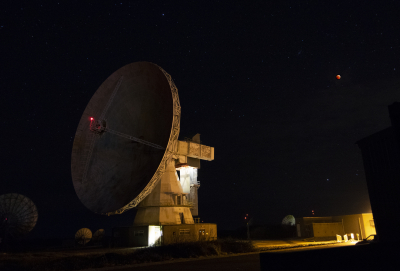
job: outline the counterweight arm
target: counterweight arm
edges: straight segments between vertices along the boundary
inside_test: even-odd
[[[135,141],[139,143],[153,147],[159,149],[164,150],[165,148],[156,144],[143,140],[129,135],[116,131],[106,128],[103,130],[113,134],[126,138],[130,140]]]

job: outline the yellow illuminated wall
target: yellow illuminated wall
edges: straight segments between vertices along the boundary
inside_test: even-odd
[[[343,232],[342,223],[313,223],[313,227],[314,237],[333,237],[337,234],[343,235]]]
[[[372,234],[376,234],[375,224],[374,223],[373,214],[371,213],[364,213],[366,214],[362,214],[363,230],[363,238],[367,238],[368,236]]]

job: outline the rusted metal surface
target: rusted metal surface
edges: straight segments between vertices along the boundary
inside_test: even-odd
[[[140,201],[150,193],[165,170],[166,165],[173,153],[173,142],[177,140],[179,134],[181,109],[177,89],[169,74],[157,65],[147,62],[137,62],[124,66],[115,72],[103,83],[92,97],[83,114],[78,126],[74,141],[71,162],[72,178],[75,190],[82,203],[93,212],[105,214],[114,214],[121,213],[138,205]],[[95,133],[90,128],[91,118],[105,123],[106,127],[101,133]],[[128,137],[140,139],[138,142]],[[153,144],[144,144],[139,141],[148,142]],[[153,147],[160,146],[165,150]],[[117,133],[109,133],[108,129]],[[118,133],[128,136],[119,136]]]

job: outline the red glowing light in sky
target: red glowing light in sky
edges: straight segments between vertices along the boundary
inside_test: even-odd
[[[339,79],[337,80],[341,79],[341,75],[336,75],[336,79]]]
[[[93,117],[91,117],[90,119],[92,122],[93,118]]]

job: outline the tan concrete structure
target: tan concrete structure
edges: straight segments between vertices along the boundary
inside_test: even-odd
[[[190,225],[173,225],[163,226],[163,235],[162,242],[164,245],[181,242],[192,241],[211,241],[217,239],[217,225],[209,223],[198,223]]]
[[[363,214],[359,214],[342,216],[333,217],[335,221],[343,220],[343,225],[345,233],[352,233],[356,234],[358,233],[363,240],[365,238],[372,234],[376,234],[376,232],[374,223],[373,214],[371,213],[361,213]]]
[[[181,156],[181,162],[183,163],[187,163],[183,161],[185,161],[185,157],[189,157],[194,158],[211,161],[214,160],[214,148],[209,146],[204,145],[199,142],[189,141],[177,141],[177,149],[176,153],[177,155]]]
[[[198,216],[198,199],[197,194],[200,184],[197,180],[197,171],[200,166],[200,160],[212,161],[214,158],[214,148],[200,144],[200,134],[196,134],[193,138],[187,141],[176,141],[173,148],[174,154],[168,164],[165,171],[160,180],[152,191],[138,206],[138,211],[135,218],[134,226],[145,225],[167,225],[194,224],[193,215]],[[180,178],[176,172],[180,171]]]
[[[149,195],[139,204],[137,213],[134,221],[134,225],[166,225],[189,224],[194,224],[193,218],[190,209],[190,204],[187,200],[187,194],[184,193],[177,177],[175,166],[175,161],[173,161],[168,164],[166,171],[162,176],[160,181]]]
[[[314,233],[312,224],[315,223],[332,223],[332,217],[301,217],[295,219],[296,226],[297,230],[297,236],[300,237],[306,237],[304,238],[313,237]]]
[[[217,238],[217,229],[216,224],[198,223],[194,223],[193,215],[198,216],[198,199],[197,194],[200,184],[197,179],[197,171],[200,167],[200,160],[206,160],[210,161],[214,159],[214,148],[200,144],[200,135],[196,134],[193,138],[186,141],[177,141],[174,145],[174,154],[168,162],[166,169],[160,180],[152,191],[138,206],[138,211],[135,218],[133,227],[124,234],[128,239],[132,239],[129,244],[135,246],[143,246],[155,244],[168,244],[178,242],[205,240],[213,240]]]
[[[335,239],[337,234],[342,236],[346,234],[350,235],[352,232],[357,240],[357,233],[359,239],[363,239],[372,234],[376,234],[372,212],[359,214],[327,217],[310,217],[296,218],[297,236],[306,238],[313,237],[319,239],[324,239],[328,238]]]
[[[146,226],[117,227],[113,229],[113,237],[116,246],[131,247],[143,247],[155,245],[165,245],[182,242],[195,241],[211,241],[217,239],[217,225],[210,223],[197,223],[195,224],[167,225],[161,226],[150,225]]]
[[[337,234],[342,235],[344,234],[343,230],[342,223],[312,223],[314,236],[315,237],[319,238],[320,237],[335,237]]]

